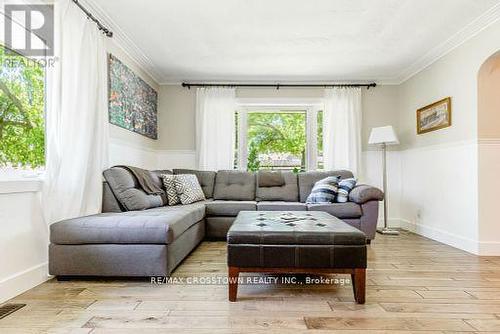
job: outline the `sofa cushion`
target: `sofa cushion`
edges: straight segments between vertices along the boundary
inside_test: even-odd
[[[306,204],[298,202],[275,201],[262,201],[257,203],[257,210],[260,211],[305,211],[308,209],[307,208]]]
[[[339,170],[335,171],[317,171],[303,172],[298,174],[298,184],[299,188],[300,202],[306,202],[307,198],[309,195],[316,182],[329,176],[339,176],[341,179],[352,178],[353,174],[349,171],[345,170]]]
[[[281,201],[294,202],[298,201],[299,194],[298,193],[298,189],[297,176],[295,173],[288,171],[281,173],[284,181],[284,184],[281,186],[265,187],[257,186],[256,195],[256,201]]]
[[[71,219],[52,224],[50,228],[50,242],[56,244],[169,244],[189,228],[204,218],[204,204],[196,203],[191,205],[159,208],[138,212],[110,213],[89,216]]]
[[[201,186],[206,198],[212,198],[213,196],[215,182],[216,172],[212,171],[203,171],[187,169],[173,169],[173,174],[195,174],[198,179],[200,186]]]
[[[257,174],[257,187],[280,187],[284,185],[285,185],[285,180],[282,172],[280,171],[268,170],[259,170]]]
[[[126,211],[143,210],[166,205],[167,201],[165,195],[148,195],[141,189],[135,177],[126,169],[119,167],[113,167],[103,172],[104,177],[108,183],[112,192],[116,198]],[[150,173],[155,183],[160,182],[161,185],[160,173],[155,171]],[[160,171],[164,173],[168,171]]]
[[[237,216],[240,211],[257,211],[257,203],[254,201],[234,201],[216,200],[206,204],[206,211],[207,215],[212,216]]]
[[[254,173],[242,171],[230,170],[222,170],[217,172],[215,183],[214,194],[213,199],[218,200],[253,201],[255,198],[256,178]]]
[[[321,204],[307,204],[308,211],[323,211],[328,213],[338,218],[358,218],[362,216],[362,210],[360,205],[350,202],[345,203],[341,203]]]

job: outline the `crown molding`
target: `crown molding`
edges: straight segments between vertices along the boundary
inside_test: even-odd
[[[155,73],[158,73],[156,67],[149,57],[135,43],[111,18],[103,9],[92,0],[80,0],[99,20],[113,32],[113,39],[120,48],[148,74],[158,85],[163,80]]]
[[[500,19],[500,3],[494,6],[474,20],[448,39],[436,47],[432,49],[402,72],[399,76],[390,81],[400,84],[406,81],[425,69],[437,61],[441,58],[469,40],[488,27]]]

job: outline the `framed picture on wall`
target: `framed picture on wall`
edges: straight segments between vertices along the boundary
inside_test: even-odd
[[[158,139],[157,122],[157,113],[158,95],[156,91],[140,77],[113,55],[109,53],[108,66],[108,89],[109,99],[108,103],[109,121],[112,124],[134,132],[152,139]]]
[[[422,134],[451,126],[452,115],[451,102],[451,96],[441,100],[424,107],[417,110],[417,134]]]

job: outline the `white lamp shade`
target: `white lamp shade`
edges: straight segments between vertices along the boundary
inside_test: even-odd
[[[395,145],[399,144],[399,141],[394,130],[392,126],[383,126],[385,127],[380,127],[372,128],[368,143],[371,144],[378,144]]]

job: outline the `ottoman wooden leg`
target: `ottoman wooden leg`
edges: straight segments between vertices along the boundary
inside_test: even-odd
[[[354,269],[354,273],[351,275],[352,279],[353,288],[354,294],[355,299],[358,304],[364,304],[365,302],[366,280],[366,269],[362,268],[364,269]]]
[[[229,301],[231,302],[235,302],[237,298],[238,281],[239,273],[239,268],[237,267],[228,267],[228,285]]]

